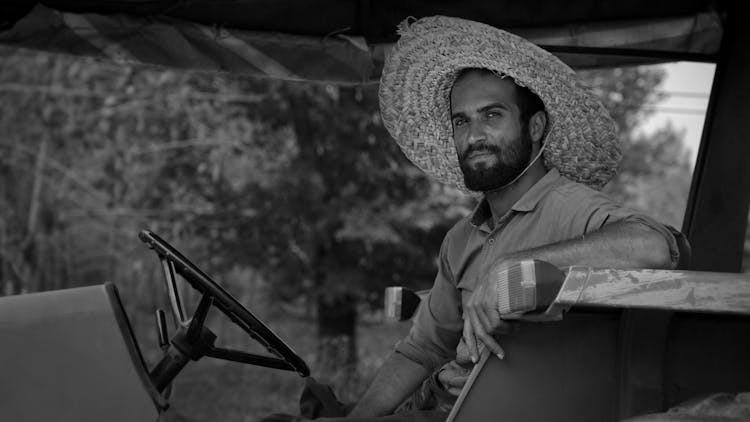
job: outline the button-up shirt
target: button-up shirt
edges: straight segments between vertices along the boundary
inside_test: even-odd
[[[560,175],[556,169],[551,169],[514,204],[509,212],[491,225],[492,214],[486,200],[482,200],[471,214],[458,222],[448,232],[441,247],[437,274],[433,287],[420,306],[410,332],[397,346],[397,351],[431,371],[455,357],[455,349],[461,337],[463,328],[462,309],[476,285],[492,264],[505,255],[566,240],[579,238],[608,224],[620,221],[634,221],[645,225],[663,234],[669,245],[674,268],[680,258],[676,240],[667,228],[639,212],[619,205],[605,195],[582,184],[571,181]]]

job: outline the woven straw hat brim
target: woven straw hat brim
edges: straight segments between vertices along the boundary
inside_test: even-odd
[[[564,176],[597,189],[601,188],[614,176],[622,154],[614,122],[599,100],[579,79],[573,70],[552,54],[517,36],[485,24],[457,18],[437,16],[420,19],[410,24],[406,21],[399,26],[401,37],[386,60],[380,84],[380,107],[384,125],[410,160],[418,167],[439,181],[469,191],[464,184],[454,145],[450,115],[450,92],[459,70],[467,68],[485,68],[511,77],[518,84],[526,87],[539,96],[545,106],[549,120],[543,156],[545,167],[556,167]]]

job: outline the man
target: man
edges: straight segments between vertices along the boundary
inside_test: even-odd
[[[621,155],[613,122],[597,99],[577,80],[574,72],[551,54],[522,39],[487,25],[455,18],[433,17],[402,25],[400,39],[385,64],[381,85],[381,111],[385,126],[412,162],[436,179],[468,191],[482,194],[480,203],[470,216],[458,222],[446,236],[441,249],[438,273],[434,285],[415,318],[413,328],[382,367],[373,383],[349,416],[363,418],[390,414],[434,371],[456,357],[456,346],[464,361],[443,366],[438,379],[448,391],[458,391],[466,380],[466,358],[476,363],[480,347],[487,347],[501,359],[505,353],[492,335],[509,329],[497,307],[498,287],[487,271],[505,263],[537,258],[561,267],[576,265],[621,268],[674,268],[680,255],[671,232],[649,218],[615,204],[597,190],[613,176]]]
[[[364,421],[390,414],[422,385],[456,395],[466,381],[470,366],[476,362],[484,346],[503,359],[504,351],[494,336],[512,329],[498,309],[498,286],[488,272],[509,263],[530,259],[543,260],[562,268],[573,265],[621,268],[674,268],[679,257],[676,242],[669,230],[645,216],[619,206],[596,190],[611,180],[621,156],[615,125],[600,102],[577,80],[574,72],[551,54],[514,35],[477,22],[438,16],[403,24],[399,29],[401,38],[386,60],[380,87],[380,106],[384,124],[409,159],[435,179],[480,196],[480,202],[472,214],[458,222],[447,234],[441,248],[438,272],[429,296],[421,304],[411,331],[386,361],[366,393],[349,414],[348,420]],[[411,412],[402,418],[392,416],[385,420],[445,420],[446,407],[430,413]],[[326,389],[311,382],[302,397],[324,397],[318,403],[332,402]],[[342,411],[334,406],[334,412],[316,412],[316,416],[340,416]],[[411,411],[424,408],[412,403]],[[437,379],[429,376],[438,370]]]

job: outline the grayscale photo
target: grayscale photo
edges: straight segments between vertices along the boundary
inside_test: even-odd
[[[664,1],[518,0],[483,1],[251,0],[14,0],[0,4],[0,422],[735,422],[750,421],[750,139],[750,3],[725,0]]]

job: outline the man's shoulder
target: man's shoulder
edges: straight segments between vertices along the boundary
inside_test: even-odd
[[[570,180],[561,175],[559,179],[556,183],[549,191],[546,199],[550,201],[560,201],[568,203],[573,203],[587,199],[612,200],[609,196],[602,192],[594,189],[584,184]]]

